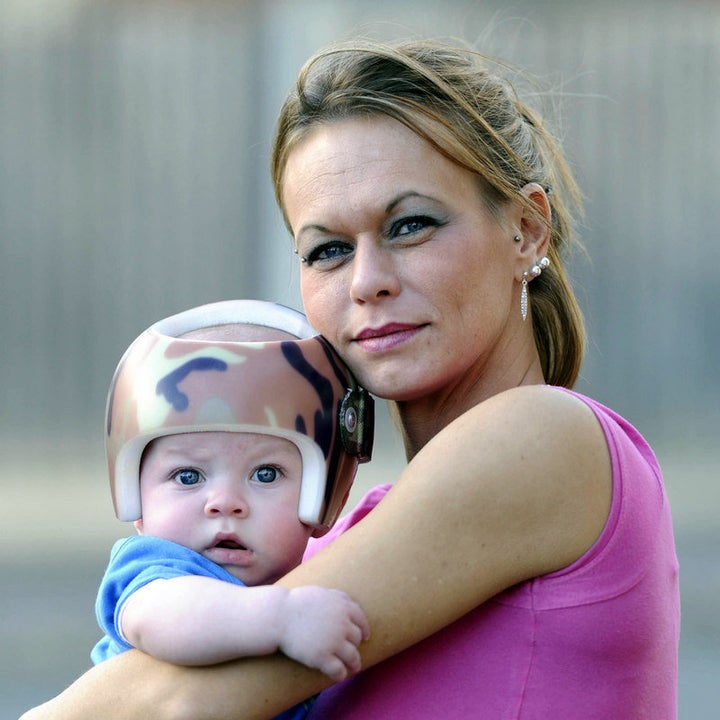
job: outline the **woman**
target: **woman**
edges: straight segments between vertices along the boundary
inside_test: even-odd
[[[571,213],[578,194],[561,154],[542,122],[477,53],[428,42],[404,45],[331,48],[308,61],[281,112],[273,156],[276,193],[299,254],[302,296],[310,322],[336,347],[368,389],[391,402],[410,462],[394,486],[376,489],[320,543],[325,547],[280,581],[283,585],[326,584],[348,592],[367,613],[372,637],[362,648],[364,672],[321,693],[311,718],[675,718],[679,609],[676,560],[669,509],[651,448],[627,422],[595,402],[570,391],[582,363],[583,323],[562,265],[562,253],[573,239]],[[91,672],[29,718],[257,718],[266,717],[327,686],[320,676],[281,657],[237,662],[204,670],[176,668],[134,652]]]

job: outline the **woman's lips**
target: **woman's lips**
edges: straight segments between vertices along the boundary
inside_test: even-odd
[[[378,352],[390,350],[416,336],[426,325],[395,323],[390,323],[378,328],[368,328],[363,330],[356,336],[355,341],[365,352]]]

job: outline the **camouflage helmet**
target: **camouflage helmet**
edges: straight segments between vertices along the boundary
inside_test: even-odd
[[[144,449],[156,437],[189,432],[220,431],[263,433],[284,438],[296,444],[303,462],[298,517],[321,534],[332,526],[344,505],[359,463],[370,459],[373,436],[373,400],[358,383],[327,341],[316,333],[301,313],[277,304],[254,300],[231,300],[197,307],[157,322],[139,336],[126,351],[115,372],[108,396],[106,411],[106,447],[112,497],[117,518],[127,522],[141,518],[140,465]]]

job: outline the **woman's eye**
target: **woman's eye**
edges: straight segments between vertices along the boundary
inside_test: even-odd
[[[271,466],[262,466],[253,471],[253,478],[259,482],[265,484],[272,483],[278,478],[279,474],[278,468]]]
[[[333,241],[321,244],[311,250],[307,255],[303,256],[303,260],[306,265],[310,266],[317,262],[332,263],[341,259],[353,252],[353,247],[347,243]]]
[[[173,475],[173,479],[179,484],[183,486],[192,486],[202,482],[203,478],[199,471],[190,468],[186,468],[178,471]]]
[[[403,236],[412,235],[423,231],[430,227],[435,227],[440,224],[433,219],[427,216],[415,216],[408,218],[404,218],[396,221],[391,228],[391,236]]]

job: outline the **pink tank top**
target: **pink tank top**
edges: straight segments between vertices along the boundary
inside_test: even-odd
[[[309,717],[313,720],[405,720],[478,718],[484,720],[674,720],[677,716],[677,665],[680,617],[677,561],[670,512],[658,464],[648,444],[626,420],[592,400],[573,392],[595,412],[605,434],[612,462],[613,498],[606,526],[594,545],[579,560],[561,570],[512,587],[426,640],[348,680],[321,693]],[[328,535],[313,542],[307,554],[312,554],[367,514],[384,496],[390,485],[375,487]]]

